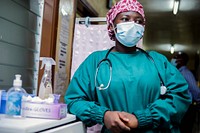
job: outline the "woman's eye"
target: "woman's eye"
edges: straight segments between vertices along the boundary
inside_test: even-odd
[[[139,24],[143,24],[144,22],[141,20],[135,20],[135,23]]]
[[[126,22],[130,20],[127,18],[124,18],[120,19],[124,22]]]

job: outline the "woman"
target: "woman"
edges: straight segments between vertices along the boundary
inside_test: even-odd
[[[188,86],[184,79],[174,66],[172,66],[164,56],[154,51],[147,52],[136,47],[136,44],[143,38],[145,19],[143,8],[141,4],[135,0],[121,0],[111,8],[107,15],[108,30],[110,38],[116,42],[114,47],[109,50],[97,51],[88,56],[75,73],[66,92],[65,100],[68,105],[68,109],[70,113],[74,114],[88,126],[99,124],[103,125],[102,132],[107,132],[118,133],[123,132],[146,133],[179,133],[179,124],[191,101],[187,90]]]

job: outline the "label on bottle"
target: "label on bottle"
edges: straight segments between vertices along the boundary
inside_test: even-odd
[[[22,94],[19,92],[11,92],[8,96],[7,102],[6,105],[7,103],[6,114],[9,115],[20,115],[21,107],[21,102]]]

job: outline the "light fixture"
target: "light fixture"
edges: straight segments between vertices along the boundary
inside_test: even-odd
[[[179,0],[174,0],[173,10],[173,14],[176,15],[178,12],[178,10],[180,2]]]
[[[170,53],[173,54],[175,50],[174,47],[174,45],[171,45],[170,49]]]

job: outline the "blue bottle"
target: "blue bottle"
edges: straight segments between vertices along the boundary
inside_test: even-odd
[[[6,91],[4,90],[0,90],[0,114],[5,114],[6,106]]]
[[[10,88],[7,93],[6,100],[7,98],[6,105],[6,115],[12,117],[21,117],[21,108],[22,96],[27,94],[25,90],[22,88],[22,84],[21,75],[18,74],[14,76],[17,78],[13,81],[13,87]]]

